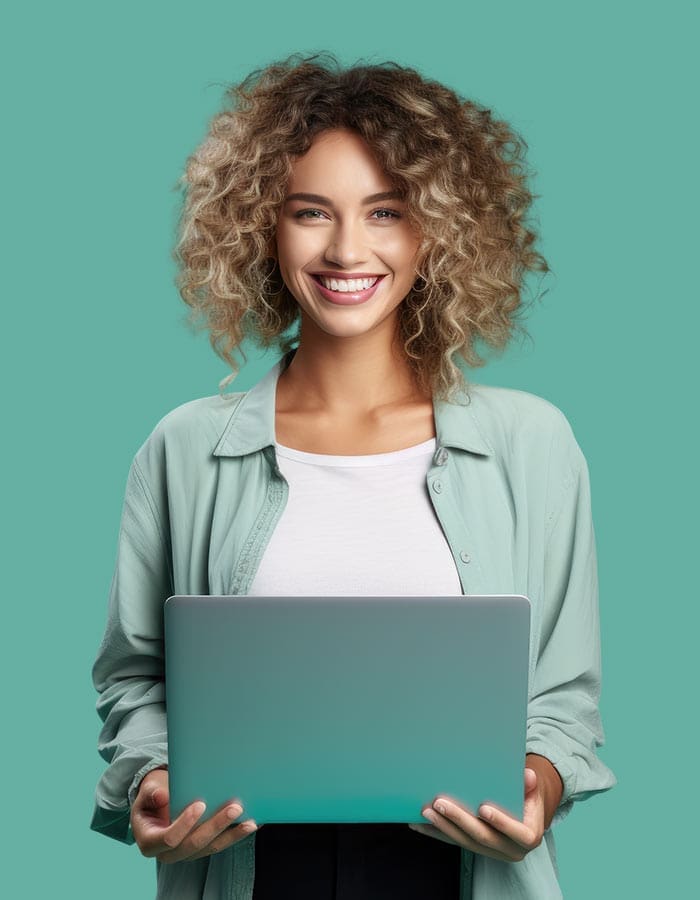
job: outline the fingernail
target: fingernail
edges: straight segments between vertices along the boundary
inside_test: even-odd
[[[435,818],[434,813],[430,810],[424,810],[423,812],[422,810],[422,815],[432,823],[436,822],[435,821]]]
[[[493,819],[494,811],[491,807],[487,806],[483,806],[480,810],[480,816],[485,819],[489,820]]]
[[[444,804],[437,802],[434,805],[434,809],[439,813],[442,815],[445,815],[446,809],[444,805]]]
[[[228,807],[227,806],[226,813],[228,819],[232,820],[238,817],[242,812],[242,808],[235,804]]]
[[[198,801],[198,802],[194,804],[193,811],[197,817],[201,816],[204,812],[206,808],[206,804],[202,801]]]

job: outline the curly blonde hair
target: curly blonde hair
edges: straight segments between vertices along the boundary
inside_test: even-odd
[[[285,354],[299,341],[298,304],[284,283],[270,250],[293,161],[306,152],[319,132],[344,127],[360,134],[405,199],[407,216],[421,235],[416,282],[400,307],[400,338],[419,388],[446,399],[466,385],[457,358],[472,367],[484,364],[478,342],[501,350],[513,336],[528,271],[550,271],[544,257],[533,248],[537,235],[526,217],[535,196],[528,190],[524,140],[486,108],[396,62],[342,68],[332,54],[322,53],[303,58],[298,53],[252,73],[240,83],[227,88],[225,108],[213,117],[207,137],[190,157],[180,182],[185,194],[174,257],[180,267],[176,282],[183,300],[192,308],[191,320],[208,329],[212,347],[234,370],[221,384],[222,389],[239,371],[233,354],[248,337],[264,348],[276,346]]]

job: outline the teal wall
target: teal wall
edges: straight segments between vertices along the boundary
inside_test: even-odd
[[[200,140],[228,82],[293,51],[333,50],[343,61],[394,59],[485,103],[516,126],[529,142],[545,254],[555,273],[529,319],[531,339],[472,376],[477,380],[534,391],[565,410],[590,463],[599,549],[604,673],[602,707],[608,740],[602,756],[620,778],[616,790],[580,805],[557,832],[566,899],[684,897],[692,893],[696,683],[691,657],[698,633],[696,444],[697,369],[690,370],[698,323],[693,238],[697,239],[697,129],[690,60],[695,51],[688,3],[429,2],[421,10],[401,2],[239,4],[218,2],[68,3],[33,3],[11,11],[3,40],[3,417],[5,572],[2,672],[5,706],[2,744],[7,854],[2,880],[19,879],[9,897],[142,898],[153,894],[153,864],[130,849],[88,831],[94,785],[102,766],[95,749],[98,726],[89,671],[103,627],[124,485],[131,457],[161,415],[186,400],[215,392],[226,371],[203,336],[187,330],[170,259],[178,197],[174,188],[186,157]],[[237,383],[248,387],[271,360],[254,358]]]

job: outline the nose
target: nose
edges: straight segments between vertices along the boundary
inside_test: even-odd
[[[369,255],[369,249],[367,245],[366,237],[360,224],[349,221],[343,224],[338,223],[329,237],[329,241],[324,254],[327,261],[334,263],[345,268],[349,268],[359,263],[366,261]]]

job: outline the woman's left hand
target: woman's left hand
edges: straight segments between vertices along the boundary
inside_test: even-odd
[[[479,807],[478,815],[472,814],[466,807],[447,797],[438,797],[431,806],[424,808],[422,814],[433,824],[429,825],[408,825],[413,830],[461,846],[470,851],[504,861],[519,861],[540,844],[561,796],[561,783],[554,767],[542,757],[528,757],[528,766],[525,770],[524,782],[525,796],[522,822],[494,807],[486,804]],[[547,769],[551,769],[554,774],[553,779]]]

